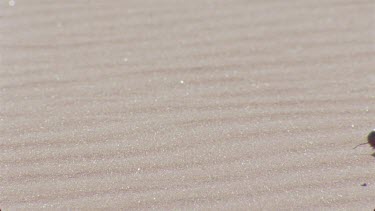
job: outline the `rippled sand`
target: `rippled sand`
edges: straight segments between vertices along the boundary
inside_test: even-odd
[[[322,210],[371,210],[375,208],[375,161],[368,145],[352,150],[355,145],[366,141],[366,136],[375,126],[375,2],[371,0],[265,1],[162,0],[158,1],[85,1],[15,0],[0,2],[0,208],[112,208],[174,210],[178,209],[271,210],[309,209]]]

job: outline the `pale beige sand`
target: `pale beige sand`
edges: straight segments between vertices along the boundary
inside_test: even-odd
[[[258,0],[202,1],[162,1],[18,0],[10,2],[3,0],[0,7],[1,102],[0,153],[0,208],[79,208],[174,209],[315,210],[371,210],[375,208],[375,162],[370,148],[365,146],[352,150],[353,146],[364,141],[367,134],[375,125],[375,2],[371,0],[265,1]]]

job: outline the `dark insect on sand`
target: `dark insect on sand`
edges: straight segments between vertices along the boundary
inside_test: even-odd
[[[367,137],[368,142],[366,143],[364,143],[360,144],[353,148],[354,149],[361,145],[369,144],[371,147],[375,149],[375,128],[372,132],[371,131]]]

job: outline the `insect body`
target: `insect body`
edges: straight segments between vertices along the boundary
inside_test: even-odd
[[[375,149],[375,128],[372,132],[371,131],[367,137],[367,141],[369,142],[365,143],[360,144],[353,148],[354,149],[361,145],[369,144],[371,147]]]

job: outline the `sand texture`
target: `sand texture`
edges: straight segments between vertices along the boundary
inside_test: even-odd
[[[122,208],[126,210],[293,210],[373,210],[375,206],[375,161],[370,146],[352,147],[366,141],[366,136],[375,126],[375,0],[230,0],[226,1],[204,0],[114,0],[110,1],[92,0],[1,0],[0,5],[0,208],[4,210],[22,208]]]

